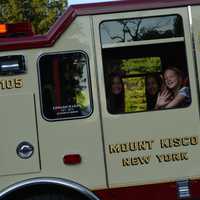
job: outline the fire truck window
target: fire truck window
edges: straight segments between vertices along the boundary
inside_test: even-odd
[[[42,112],[46,120],[51,120],[70,119],[77,118],[82,118],[86,117],[90,115],[92,111],[92,105],[90,96],[91,94],[89,83],[88,61],[87,57],[84,53],[80,52],[73,53],[69,53],[53,54],[44,55],[40,58],[39,63],[40,82],[40,86],[42,106]]]
[[[101,39],[103,44],[112,43],[118,43],[136,41],[148,40],[166,38],[180,37],[183,36],[183,32],[182,19],[179,15],[173,15],[171,16],[164,16],[140,18],[132,19],[124,19],[107,21],[102,23],[100,28],[101,34]]]
[[[104,21],[100,27],[102,50],[103,63],[107,108],[111,114],[128,113],[149,111],[180,108],[188,107],[191,103],[191,98],[185,46],[182,19],[179,15],[174,15],[172,16],[164,16],[135,19]]]

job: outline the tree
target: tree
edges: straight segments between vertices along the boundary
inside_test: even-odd
[[[67,5],[67,0],[0,0],[0,23],[13,23],[25,21],[31,22],[33,26],[34,32],[37,34],[43,34],[48,31],[48,30],[51,26],[62,13]]]
[[[105,38],[109,41],[114,42],[128,42],[146,40],[155,39],[168,38],[175,37],[179,37],[183,35],[182,20],[180,16],[176,15],[170,15],[172,16],[156,17],[143,18],[127,19],[105,22],[102,25],[101,31],[105,31],[103,32],[106,33],[107,38]]]

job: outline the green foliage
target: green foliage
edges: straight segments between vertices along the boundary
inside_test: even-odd
[[[141,74],[157,72],[160,72],[161,70],[161,61],[160,57],[143,57],[145,58],[140,58],[126,59],[122,60],[121,69],[122,70],[126,72],[126,74],[130,75]]]
[[[64,10],[64,9],[67,5],[67,0],[0,0],[0,23],[13,23],[27,21],[31,22],[33,26],[33,28],[36,34],[43,34],[47,32],[51,26],[61,14]]]
[[[79,105],[81,109],[82,110],[86,109],[88,107],[89,103],[89,97],[87,93],[85,92],[87,91],[79,91],[81,92],[77,92],[76,97],[76,101],[77,105]]]
[[[125,90],[125,112],[132,112],[145,111],[147,108],[146,98],[145,89],[145,78],[143,77],[135,77],[133,78],[127,78],[123,79],[124,86]]]

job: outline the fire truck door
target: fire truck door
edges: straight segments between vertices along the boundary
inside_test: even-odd
[[[95,39],[97,50],[98,75],[99,77],[100,93],[103,123],[103,130],[105,142],[105,150],[107,165],[109,187],[124,186],[171,181],[187,177],[195,177],[200,174],[199,141],[199,117],[194,65],[188,13],[188,8],[177,8],[175,9],[165,9],[150,11],[142,11],[94,16]],[[169,104],[179,94],[184,101],[173,104]],[[167,98],[161,95],[164,86],[169,93]],[[160,98],[166,99],[164,103],[155,103],[160,92]],[[170,73],[175,78],[168,77]]]

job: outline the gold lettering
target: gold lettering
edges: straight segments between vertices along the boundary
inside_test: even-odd
[[[162,139],[160,140],[161,148],[168,148],[172,147],[171,144],[171,139],[167,138],[168,139]]]
[[[176,154],[172,154],[172,160],[175,161],[180,161],[181,159],[181,158],[179,153],[174,153]]]
[[[110,154],[115,153],[120,153],[121,149],[119,144],[114,144],[116,145],[109,145],[109,150]]]
[[[155,141],[152,140],[150,141],[144,141],[138,142],[138,150],[151,150],[152,148],[153,142]]]
[[[149,156],[145,156],[139,157],[138,158],[140,162],[140,164],[144,165],[145,164],[149,164],[150,160],[150,154]]]
[[[146,150],[147,149],[146,142],[147,141],[139,141],[138,144],[138,150]]]
[[[122,153],[132,151],[140,151],[151,150],[153,147],[154,140],[149,140],[151,141],[140,141],[132,142],[121,144],[113,144],[109,145],[109,152],[110,154],[115,153]]]
[[[14,88],[14,84],[13,80],[6,80],[6,88],[9,89],[13,89]]]
[[[181,160],[189,160],[189,158],[187,154],[187,152],[183,152],[181,153],[180,154]]]
[[[159,163],[166,162],[171,162],[178,161],[189,160],[189,158],[187,154],[189,153],[187,152],[180,152],[178,153],[164,154],[156,155],[156,157]]]
[[[130,141],[129,146],[130,151],[136,151],[137,149],[136,143],[135,142],[131,142]]]
[[[171,160],[171,155],[170,154],[166,154],[165,156],[164,154],[164,161],[166,162],[170,162]]]
[[[153,146],[154,140],[150,140],[152,141],[146,141],[148,145],[148,149],[151,150],[152,150]]]
[[[157,160],[158,158],[158,160],[160,164],[163,160],[164,155],[156,155]]]
[[[128,158],[122,158],[122,166],[124,167],[131,166],[142,165],[146,165],[150,163],[150,160],[151,156],[149,155],[147,156],[132,157]]]
[[[130,166],[131,164],[131,160],[128,158],[124,158],[123,157],[122,162],[123,167]]]
[[[127,152],[128,150],[128,144],[122,144],[120,145],[121,149],[121,152]]]
[[[182,138],[182,144],[183,146],[187,146],[190,145],[190,138],[189,137],[186,137]]]
[[[135,158],[131,158],[131,165],[139,165],[140,162],[139,161],[138,157],[133,157]]]
[[[5,80],[0,80],[0,89],[5,90],[3,89],[8,89],[19,88],[23,87],[23,80],[21,79],[9,79]]]
[[[15,83],[15,88],[22,88],[23,86],[23,80],[21,79],[14,79]]]
[[[5,80],[0,80],[1,89],[6,89],[6,84]]]
[[[198,137],[196,136],[191,136],[193,137],[188,137],[176,138],[172,138],[160,139],[160,147],[163,148],[167,148],[178,147],[182,146],[197,145],[198,143]]]
[[[181,146],[181,142],[180,138],[175,138],[173,139],[174,147],[178,147]]]
[[[190,144],[193,145],[197,145],[198,143],[198,137],[196,136],[194,136],[190,138]]]

